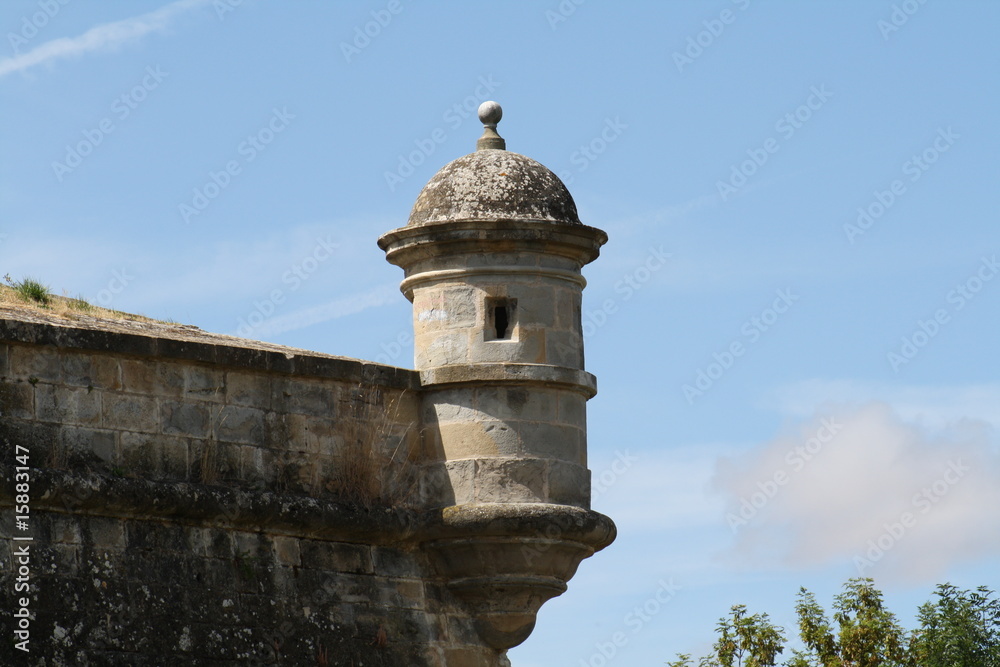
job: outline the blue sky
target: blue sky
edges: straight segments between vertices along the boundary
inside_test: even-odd
[[[586,273],[587,364],[601,386],[588,411],[596,509],[617,520],[616,544],[582,565],[567,594],[543,607],[534,636],[510,653],[515,666],[659,665],[679,651],[700,654],[710,643],[715,620],[739,602],[791,626],[797,587],[806,585],[827,605],[849,576],[872,575],[906,625],[937,582],[1000,587],[1000,493],[997,222],[999,5],[989,2],[719,0],[710,2],[290,2],[202,0],[118,2],[31,0],[0,4],[0,104],[0,272],[39,278],[57,291],[115,308],[323,352],[411,366],[409,303],[396,290],[401,276],[374,244],[380,233],[403,225],[422,185],[445,163],[472,150],[481,130],[472,110],[486,98],[501,102],[507,147],[542,162],[567,181],[585,223],[607,230],[611,240]]]

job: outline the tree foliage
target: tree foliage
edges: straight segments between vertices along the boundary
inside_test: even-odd
[[[782,664],[786,667],[1000,667],[1000,601],[989,588],[981,587],[973,591],[963,591],[950,584],[938,585],[933,599],[919,608],[918,627],[909,634],[900,624],[894,614],[885,607],[882,594],[867,577],[847,581],[843,592],[834,598],[832,621],[809,590],[800,589],[796,606],[799,635],[803,648],[793,651],[792,656]],[[717,637],[711,653],[698,661],[697,667],[774,667],[778,656],[785,650],[785,631],[771,622],[766,614],[748,614],[745,605],[737,605],[716,625]],[[666,663],[668,667],[694,667],[690,655],[681,653],[675,661]]]
[[[914,663],[923,667],[952,667],[958,665],[981,665],[985,667],[1000,667],[1000,599],[993,597],[993,592],[983,586],[973,591],[961,591],[949,584],[942,584],[937,587],[937,601],[920,606],[918,618],[921,626],[911,635],[910,652]]]

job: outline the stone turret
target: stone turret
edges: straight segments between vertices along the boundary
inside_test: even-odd
[[[475,152],[452,161],[435,174],[419,194],[406,226],[387,233],[378,240],[389,261],[405,269],[401,290],[413,304],[415,366],[421,377],[424,443],[428,458],[427,479],[437,476],[445,491],[437,497],[448,512],[477,512],[485,526],[487,516],[536,516],[556,527],[545,535],[525,534],[476,538],[435,545],[444,573],[454,579],[452,589],[478,608],[482,634],[497,649],[515,645],[528,636],[540,603],[562,592],[580,560],[613,540],[614,527],[608,518],[590,511],[590,472],[587,467],[586,401],[596,394],[596,379],[585,371],[581,319],[582,267],[595,259],[608,236],[601,230],[581,224],[572,196],[556,174],[532,159],[506,150],[505,140],[495,131],[503,112],[495,102],[484,102],[478,113],[486,128]],[[569,516],[577,529],[563,526]]]
[[[499,104],[486,102],[479,113],[487,128],[477,151],[449,163],[432,178],[418,196],[406,227],[387,233],[378,241],[390,261],[406,270],[401,290],[413,303],[415,366],[423,378],[425,431],[428,447],[444,460],[456,504],[476,502],[543,502],[589,507],[589,473],[587,469],[585,402],[596,393],[595,377],[585,372],[581,323],[582,267],[597,257],[606,233],[580,223],[573,197],[553,172],[530,158],[506,150],[494,128],[501,115]]]

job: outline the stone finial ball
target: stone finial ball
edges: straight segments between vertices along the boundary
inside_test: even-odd
[[[478,116],[483,125],[496,124],[502,119],[502,108],[496,101],[486,101],[481,104],[478,109]]]

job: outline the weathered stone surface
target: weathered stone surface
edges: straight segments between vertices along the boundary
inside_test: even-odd
[[[591,495],[591,473],[585,466],[559,461],[550,461],[548,465],[548,494],[554,500],[563,504],[586,508],[590,507]]]
[[[485,503],[547,502],[546,488],[547,466],[543,460],[520,458],[481,458],[476,460],[476,502]]]
[[[65,424],[97,426],[101,424],[101,394],[87,389],[43,384],[37,384],[35,388],[35,416],[38,420]]]
[[[61,378],[61,366],[57,349],[49,347],[36,347],[24,345],[15,345],[10,348],[9,357],[10,375],[18,379],[58,383]]]
[[[34,387],[26,381],[13,381],[4,379],[0,381],[0,415],[21,419],[31,419],[34,414]]]
[[[229,370],[226,374],[226,402],[232,405],[254,406],[260,409],[271,409],[271,375],[245,371]]]
[[[475,152],[452,161],[440,170],[422,190],[410,214],[409,225],[418,226],[453,220],[517,220],[548,221],[566,224],[580,224],[575,204],[571,195],[557,176],[536,161],[519,154],[502,150],[489,150]]]
[[[127,394],[110,393],[102,395],[103,413],[102,425],[117,430],[127,430],[154,433],[158,431],[160,427],[157,402],[153,397]]]
[[[67,385],[106,389],[121,389],[120,360],[110,355],[98,354],[61,354],[63,382]]]
[[[555,330],[547,332],[545,343],[546,347],[546,358],[547,362],[557,366],[571,367],[582,367],[584,363],[584,355],[581,334],[574,331]]]
[[[89,463],[95,463],[99,461],[112,466],[117,464],[119,459],[116,432],[108,429],[80,428],[64,426],[59,430],[56,445],[73,458],[72,454],[91,455]]]
[[[216,430],[216,437],[222,440],[261,445],[264,433],[265,412],[251,407],[232,406],[225,406],[220,409]]]
[[[173,434],[203,438],[209,436],[213,415],[213,410],[211,406],[199,403],[168,401],[160,401],[161,431],[166,434]]]

